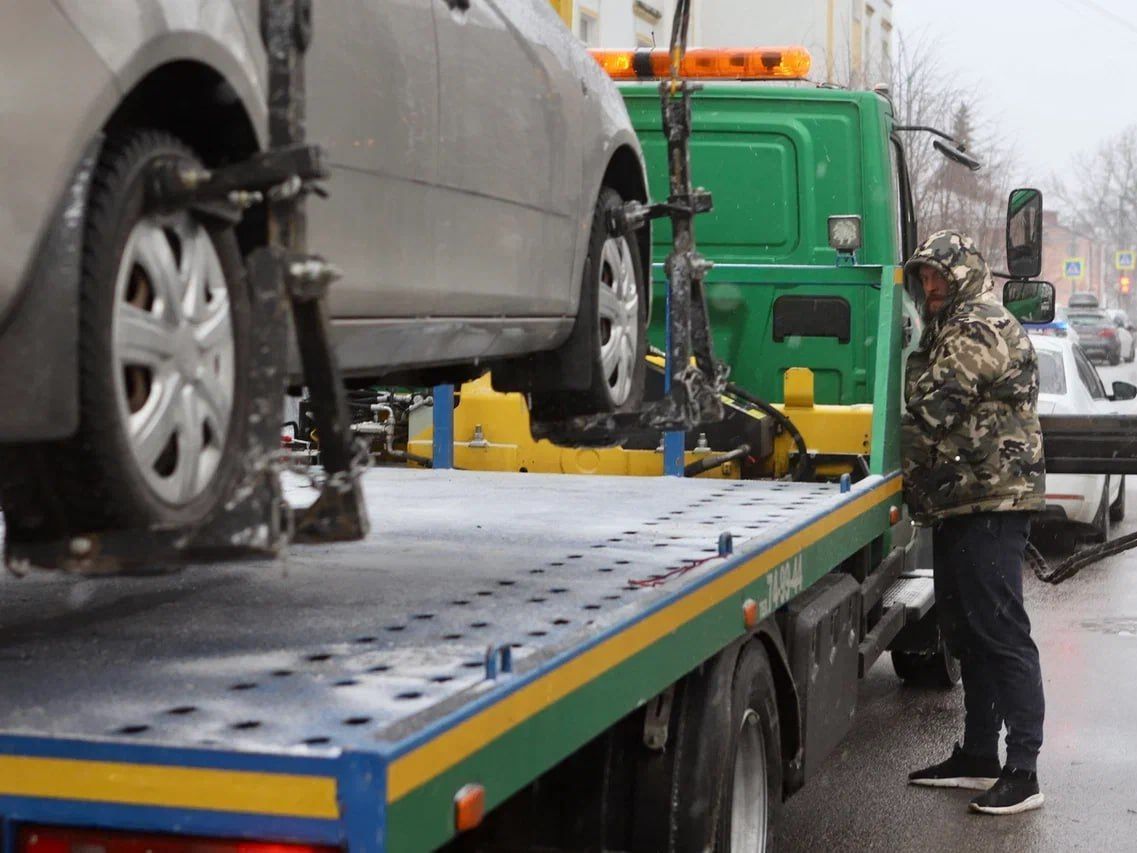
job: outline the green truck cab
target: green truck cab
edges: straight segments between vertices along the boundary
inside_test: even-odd
[[[794,366],[811,369],[818,404],[859,405],[873,402],[882,269],[896,267],[913,247],[915,228],[902,148],[894,137],[891,103],[882,94],[793,84],[730,81],[709,83],[693,98],[691,151],[692,175],[713,194],[714,210],[697,219],[696,234],[700,252],[713,262],[706,289],[716,354],[731,366],[731,380],[767,400],[782,402],[785,372]],[[667,198],[666,143],[661,130],[658,82],[622,83],[621,89],[647,159],[651,197]],[[853,252],[838,252],[830,243],[830,216],[858,216],[862,227],[861,246]],[[662,262],[670,248],[670,226],[664,219],[653,227],[655,305],[663,305],[666,283]],[[656,310],[651,327],[652,343],[662,345],[665,326],[664,312]],[[917,318],[910,306],[904,316]]]

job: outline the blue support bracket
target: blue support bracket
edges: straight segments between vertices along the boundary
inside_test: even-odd
[[[666,476],[684,477],[685,457],[684,453],[685,439],[685,433],[677,431],[672,431],[663,433],[663,469]]]
[[[454,465],[454,387],[451,383],[433,387],[433,423],[432,468],[437,469],[452,469]]]
[[[685,434],[680,431],[669,431],[663,433],[663,472],[665,476],[675,476],[680,477],[684,476],[685,458]],[[669,394],[671,390],[673,366],[673,359],[671,333],[671,288],[668,286],[665,307],[666,311],[665,324],[666,331],[665,342],[664,393]]]

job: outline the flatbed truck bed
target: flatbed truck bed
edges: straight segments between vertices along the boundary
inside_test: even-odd
[[[85,580],[45,573],[0,580],[0,814],[8,827],[32,823],[339,845],[357,851],[430,849],[453,837],[455,793],[469,783],[483,785],[489,810],[732,642],[814,582],[886,529],[900,490],[899,476],[871,476],[854,485],[374,469],[363,476],[373,531],[363,543],[294,547],[278,562],[199,565],[162,577]],[[302,503],[306,490],[294,485],[289,496]]]

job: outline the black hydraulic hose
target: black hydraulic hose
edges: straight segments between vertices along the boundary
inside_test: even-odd
[[[1050,566],[1042,555],[1032,543],[1027,544],[1027,557],[1036,576],[1045,583],[1058,584],[1072,577],[1082,569],[1100,560],[1137,547],[1137,533],[1131,533],[1113,540],[1110,540],[1077,552],[1054,566]]]
[[[804,481],[808,479],[811,473],[811,465],[805,440],[800,432],[789,418],[782,412],[766,401],[754,395],[732,382],[728,382],[725,389],[727,393],[740,399],[758,409],[772,418],[790,434],[798,450],[799,458],[794,470],[793,479],[797,481]]]
[[[744,443],[731,451],[716,455],[709,455],[685,466],[683,476],[688,477],[694,477],[704,472],[721,466],[730,461],[746,456],[750,451],[750,446]]]

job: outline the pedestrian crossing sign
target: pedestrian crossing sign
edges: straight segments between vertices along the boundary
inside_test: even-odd
[[[1064,263],[1064,270],[1063,274],[1066,279],[1079,279],[1083,278],[1084,270],[1084,258],[1067,258]]]
[[[1127,250],[1120,250],[1115,253],[1115,267],[1119,270],[1132,270],[1137,269],[1137,252],[1132,249]]]

